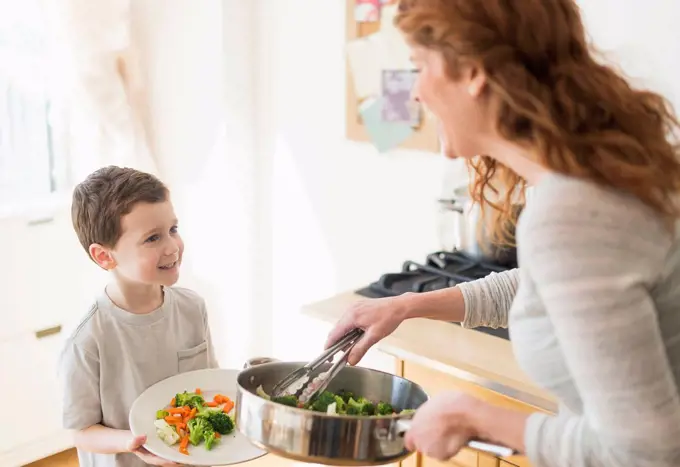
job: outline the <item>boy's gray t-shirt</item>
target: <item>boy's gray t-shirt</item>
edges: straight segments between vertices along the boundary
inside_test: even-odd
[[[146,389],[157,382],[173,375],[193,370],[218,367],[213,348],[204,300],[193,291],[178,287],[165,287],[163,305],[149,314],[138,315],[127,312],[118,307],[103,293],[67,340],[60,361],[60,378],[63,394],[63,424],[66,429],[82,430],[98,423],[116,429],[129,429],[128,415],[132,403]],[[78,450],[80,467],[143,467],[147,465],[132,453],[95,454]]]

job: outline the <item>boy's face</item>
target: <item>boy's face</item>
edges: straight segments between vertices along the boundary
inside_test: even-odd
[[[108,264],[103,264],[98,260],[97,253],[93,254],[95,260],[106,269],[111,270],[123,280],[144,284],[169,286],[175,284],[179,278],[179,267],[181,263],[184,245],[177,230],[177,221],[171,201],[156,203],[137,203],[130,212],[121,219],[122,234],[115,247],[100,252],[100,258],[108,259]]]

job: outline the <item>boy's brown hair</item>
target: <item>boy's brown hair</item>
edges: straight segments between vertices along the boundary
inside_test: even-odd
[[[110,248],[114,247],[122,234],[121,221],[122,217],[131,212],[134,205],[141,202],[151,203],[164,202],[169,198],[169,191],[165,185],[153,175],[130,168],[123,168],[115,166],[109,166],[97,170],[76,186],[73,193],[71,210],[72,222],[80,243],[89,255],[89,248],[91,244],[96,243]]]

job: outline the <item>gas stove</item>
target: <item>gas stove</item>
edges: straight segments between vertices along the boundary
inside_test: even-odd
[[[366,287],[356,291],[357,294],[370,298],[377,298],[395,296],[408,292],[420,293],[452,287],[460,283],[471,281],[482,278],[493,272],[501,272],[518,266],[514,264],[501,266],[497,264],[477,260],[459,251],[450,252],[440,251],[427,256],[424,262],[404,261],[401,272],[387,273]],[[478,327],[473,330],[510,340],[508,330],[504,328],[495,329],[486,327]]]

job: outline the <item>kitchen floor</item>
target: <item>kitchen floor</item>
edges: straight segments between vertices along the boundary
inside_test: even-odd
[[[24,467],[78,467],[79,465],[77,454],[75,448],[70,450],[66,451],[30,464],[25,465]]]
[[[79,465],[75,448],[70,450],[66,451],[30,464],[27,464],[23,467],[78,467]],[[270,467],[283,465],[287,467],[295,467],[305,465],[313,465],[311,464],[304,464],[292,463],[270,455],[244,464],[246,467]]]

